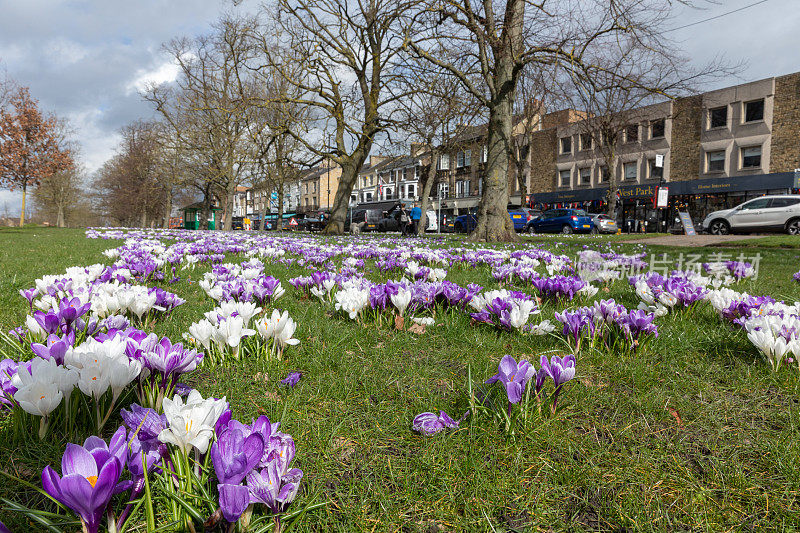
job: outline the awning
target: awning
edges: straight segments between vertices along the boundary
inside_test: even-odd
[[[746,176],[715,178],[705,178],[696,180],[663,182],[663,186],[669,186],[669,196],[695,194],[710,194],[741,191],[785,189],[797,188],[793,171]],[[574,203],[601,200],[605,200],[608,187],[602,187],[541,193],[532,193],[533,203]],[[654,195],[656,184],[648,185],[620,186],[619,191],[621,198],[650,198]]]

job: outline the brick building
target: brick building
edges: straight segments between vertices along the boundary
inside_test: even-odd
[[[654,229],[657,224],[671,222],[651,208],[656,185],[669,186],[671,211],[686,210],[698,221],[709,212],[732,207],[751,198],[770,193],[786,193],[798,187],[793,170],[800,167],[800,72],[716,90],[637,109],[618,143],[615,160],[609,163],[597,147],[585,145],[585,122],[560,123],[532,134],[530,189],[533,203],[545,207],[564,204],[580,205],[592,211],[602,210],[608,189],[606,172],[615,172],[620,186],[621,207],[617,215],[624,227]],[[655,166],[656,156],[663,156],[663,169]]]

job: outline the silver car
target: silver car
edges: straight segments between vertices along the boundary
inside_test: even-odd
[[[800,195],[770,195],[750,200],[732,209],[717,211],[711,213],[703,220],[702,225],[703,230],[715,235],[724,235],[733,232],[783,231],[791,235],[800,235]]]
[[[602,233],[616,234],[618,230],[618,226],[616,220],[607,214],[591,214],[587,216],[592,217],[595,229],[593,232]]]

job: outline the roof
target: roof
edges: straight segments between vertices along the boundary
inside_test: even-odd
[[[204,209],[204,202],[200,201],[188,205],[180,209],[181,211],[194,210],[200,210]],[[216,210],[221,210],[221,207],[216,206],[212,205],[210,209],[213,211]]]

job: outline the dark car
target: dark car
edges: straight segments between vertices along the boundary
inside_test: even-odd
[[[539,211],[527,208],[520,208],[518,209],[509,209],[508,213],[516,231],[520,232],[526,230],[529,222],[541,214]],[[457,217],[454,222],[454,231],[461,233],[469,233],[473,231],[477,224],[477,214],[473,212],[468,214]]]
[[[345,231],[372,232],[378,231],[379,224],[383,218],[383,212],[379,209],[357,209],[353,211],[348,210],[345,225]],[[354,226],[358,230],[353,230]]]
[[[531,234],[540,233],[562,233],[566,234],[577,233],[591,233],[594,228],[594,224],[592,220],[583,209],[569,209],[561,208],[546,211],[529,222],[526,227],[526,231]]]
[[[457,217],[453,215],[449,215],[443,212],[440,217],[439,226],[442,233],[451,233],[455,232],[455,221]]]
[[[243,221],[243,217],[233,217],[231,221],[232,229],[235,230],[243,230],[244,226]]]

